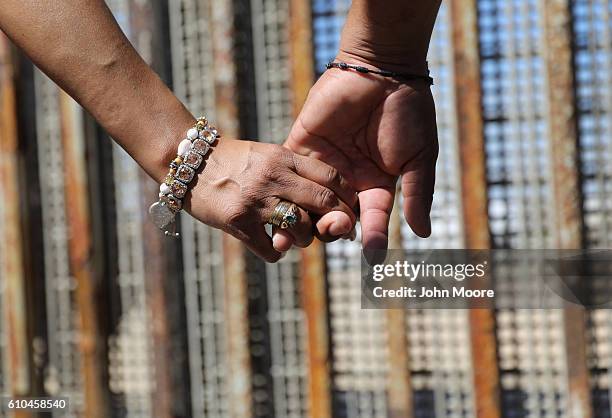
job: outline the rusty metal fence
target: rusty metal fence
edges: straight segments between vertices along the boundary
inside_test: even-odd
[[[612,316],[608,310],[425,310],[393,311],[361,310],[360,242],[341,242],[292,251],[278,265],[266,265],[246,252],[237,242],[183,214],[180,243],[164,241],[146,221],[146,203],[156,188],[126,153],[101,131],[90,117],[12,47],[5,38],[0,38],[0,341],[0,394],[69,396],[72,402],[69,417],[145,417],[484,418],[513,417],[596,418],[612,416]],[[428,58],[433,75],[440,145],[436,192],[432,213],[432,238],[416,238],[395,212],[390,230],[393,247],[410,249],[489,248],[610,248],[612,234],[612,3],[606,0],[457,0],[442,3]],[[109,6],[132,42],[194,113],[207,113],[228,135],[282,143],[314,79],[334,55],[350,0],[109,0]]]

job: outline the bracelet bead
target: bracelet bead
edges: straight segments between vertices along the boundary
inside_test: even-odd
[[[192,140],[194,140],[198,137],[199,133],[197,128],[192,128],[187,131],[187,137]],[[179,152],[180,154],[180,149]]]
[[[162,183],[160,186],[160,193],[162,193],[164,195],[169,194],[171,190],[169,186],[165,183]]]
[[[190,150],[192,145],[192,141],[189,139],[184,139],[179,145],[178,150],[178,154],[179,156],[183,156]],[[194,139],[198,138],[197,137],[197,130],[196,132],[196,138],[192,138]]]
[[[189,185],[204,162],[205,158],[211,147],[219,137],[218,132],[214,127],[209,126],[207,119],[202,117],[197,119],[195,125],[187,131],[186,136],[178,145],[177,155],[169,164],[169,172],[160,186],[159,201],[154,203],[149,209],[150,216],[157,227],[164,231],[167,236],[179,236],[173,232],[176,214],[183,208],[182,200],[189,191]]]

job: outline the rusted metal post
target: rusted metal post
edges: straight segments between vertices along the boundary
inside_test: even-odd
[[[227,343],[226,357],[228,370],[227,377],[229,405],[229,416],[233,418],[247,418],[253,415],[252,381],[249,346],[248,285],[246,269],[246,250],[242,243],[226,234],[223,242],[225,294],[225,311]],[[215,89],[217,123],[225,136],[237,138],[240,132],[238,102],[234,40],[234,24],[235,20],[233,3],[222,0],[214,0],[210,2],[212,25]]]
[[[388,309],[386,315],[388,334],[389,368],[387,393],[389,418],[410,418],[414,417],[413,396],[411,381],[406,311],[402,309]],[[396,193],[396,199],[389,227],[389,248],[397,250],[402,248],[400,204],[399,199],[399,189]]]
[[[177,392],[181,389],[177,376],[176,348],[179,344],[174,339],[174,322],[176,318],[172,316],[178,302],[175,292],[170,290],[169,286],[177,286],[169,280],[175,281],[180,267],[178,251],[179,242],[167,239],[152,223],[145,221],[143,225],[143,251],[145,260],[146,288],[146,299],[151,321],[152,355],[154,363],[154,389],[152,394],[153,414],[154,418],[168,418],[181,414],[184,407],[182,394]],[[160,64],[153,53],[157,55],[156,44],[156,32],[153,4],[155,0],[128,0],[130,40],[146,62],[150,65]],[[140,176],[141,199],[140,204],[142,213],[146,213],[147,209],[159,192],[158,185],[142,170]],[[148,219],[145,214],[143,219]]]
[[[480,73],[480,65],[477,4],[476,0],[455,0],[449,3],[453,31],[453,39],[456,111],[460,157],[463,212],[466,247],[472,249],[490,249],[490,234],[488,225],[487,192],[483,121],[481,101],[482,97]],[[501,418],[500,393],[495,328],[495,311],[484,309],[471,309],[469,314],[472,356],[474,368],[474,386],[476,413],[477,418]]]
[[[69,231],[69,258],[71,273],[76,280],[77,286],[76,292],[79,314],[79,331],[80,339],[79,346],[81,357],[85,399],[84,410],[87,417],[107,417],[110,413],[110,401],[107,389],[106,366],[107,354],[105,350],[106,345],[100,331],[98,312],[98,295],[101,278],[96,276],[92,264],[92,234],[90,213],[88,199],[89,195],[82,121],[82,110],[66,93],[60,92],[60,111],[64,168],[67,224]]]
[[[330,336],[328,316],[325,252],[324,245],[318,241],[302,251],[301,269],[302,291],[302,301],[306,317],[308,348],[309,413],[312,418],[332,418],[332,389],[330,355]],[[315,78],[314,68],[311,1],[306,0],[290,0],[290,39],[291,87],[293,94],[293,113],[297,118]]]
[[[547,120],[550,134],[551,175],[554,193],[554,207],[556,243],[560,249],[578,249],[583,247],[583,223],[579,169],[579,156],[572,40],[573,34],[571,4],[570,0],[541,0],[541,10],[543,14],[544,30],[543,54],[545,59],[548,84],[548,116]],[[586,313],[583,307],[569,304],[564,311],[564,324],[569,396],[569,415],[574,418],[589,418],[593,416],[586,350]]]
[[[21,208],[20,204],[19,163],[16,98],[15,93],[15,72],[11,52],[11,45],[7,38],[0,34],[0,195],[4,201],[4,210],[0,212],[2,229],[2,243],[0,243],[0,276],[4,282],[5,292],[4,308],[0,315],[0,321],[4,322],[8,341],[7,351],[0,360],[5,362],[3,369],[7,371],[10,394],[17,396],[25,396],[31,392],[30,369],[30,361],[25,293],[26,291],[23,252]],[[33,416],[28,412],[21,411],[12,415],[16,418]]]
[[[550,137],[549,143],[552,160],[552,178],[555,202],[556,234],[556,241],[560,248],[569,249],[578,249],[582,247],[582,231],[581,190],[579,176],[578,138],[572,41],[573,36],[570,0],[541,0],[544,26],[544,37],[543,54],[545,59],[548,83],[548,122]]]

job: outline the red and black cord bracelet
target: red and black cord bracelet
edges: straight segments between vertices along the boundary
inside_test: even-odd
[[[353,70],[365,74],[374,74],[389,78],[391,78],[402,81],[419,80],[424,80],[430,85],[434,85],[434,79],[429,74],[429,70],[427,75],[409,74],[398,73],[386,70],[376,69],[371,69],[366,67],[350,64],[343,62],[338,62],[330,61],[326,66],[327,69],[336,68],[343,70]]]

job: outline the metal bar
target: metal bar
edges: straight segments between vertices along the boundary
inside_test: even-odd
[[[182,366],[174,362],[177,344],[173,334],[173,320],[171,312],[177,302],[174,291],[168,288],[168,275],[177,271],[177,247],[174,242],[167,240],[149,221],[142,224],[143,258],[148,261],[144,264],[146,301],[151,323],[152,359],[154,363],[154,382],[151,398],[153,418],[170,418],[183,407],[182,396],[178,391],[176,367]],[[152,1],[127,0],[128,26],[132,43],[147,63],[152,64],[154,43],[154,14]],[[143,171],[139,169],[140,195],[140,206],[143,214],[158,193],[158,185]]]
[[[322,418],[331,418],[332,416],[330,335],[326,275],[325,248],[322,243],[316,242],[302,251],[301,276],[302,284],[302,300],[307,322],[308,348],[309,413],[311,417]],[[313,48],[311,2],[307,0],[290,0],[290,39],[291,89],[293,93],[293,114],[297,118],[315,78]]]
[[[453,28],[453,37],[456,111],[458,124],[458,138],[460,149],[461,176],[466,247],[473,249],[485,249],[491,246],[488,223],[486,170],[485,159],[479,50],[477,0],[457,0],[449,3]],[[469,315],[472,356],[474,367],[474,388],[476,416],[480,418],[501,418],[500,403],[499,372],[497,361],[497,344],[495,332],[495,315],[492,310],[480,309],[471,309]]]
[[[223,266],[223,240],[221,232],[199,222],[184,213],[181,218],[183,265],[185,288],[185,306],[187,317],[187,331],[191,411],[193,416],[226,416],[229,405],[227,386],[226,353],[225,286]],[[192,112],[206,115],[210,120],[217,121],[215,92],[213,74],[214,65],[211,34],[211,11],[208,3],[194,0],[181,0],[168,3],[170,15],[170,38],[173,68],[172,74],[174,92]]]
[[[548,83],[548,127],[550,136],[551,174],[554,196],[555,240],[559,249],[575,249],[583,247],[583,230],[582,201],[579,170],[579,155],[572,39],[573,35],[571,5],[570,0],[541,0],[541,9],[543,14],[544,36],[543,54],[545,58]],[[569,397],[568,411],[571,417],[589,418],[593,416],[589,374],[586,351],[586,312],[581,306],[568,306],[564,311],[564,325]]]
[[[223,245],[224,258],[225,296],[226,344],[227,378],[228,416],[234,418],[247,418],[252,416],[252,401],[249,341],[248,303],[245,254],[242,243],[229,235],[225,235]]]
[[[154,389],[152,395],[152,402],[155,406],[153,410],[153,418],[168,418],[172,416],[171,358],[170,333],[167,315],[168,305],[164,290],[164,284],[167,278],[165,273],[168,269],[163,236],[150,222],[143,222],[143,252],[146,262],[144,268],[146,278],[145,285],[147,304],[151,322],[152,358],[155,365],[154,370]],[[143,208],[158,192],[158,186],[145,174],[141,172],[140,177],[141,190],[142,194],[141,204]]]
[[[245,249],[241,242],[226,234],[223,239],[225,290],[225,310],[227,341],[227,386],[229,402],[228,407],[229,416],[233,418],[247,418],[252,416],[253,403],[249,333],[247,267]],[[235,55],[233,37],[235,20],[233,3],[222,0],[212,0],[210,4],[212,41],[214,69],[214,79],[216,102],[216,113],[221,132],[230,137],[239,137],[240,132],[239,119]]]
[[[306,317],[308,341],[307,345],[309,394],[309,416],[316,418],[329,418],[333,417],[332,408],[332,395],[330,341],[330,333],[328,323],[329,317],[326,279],[326,269],[324,261],[325,253],[324,244],[317,242],[312,244],[309,248],[302,251],[302,259],[300,273],[302,284],[302,302]]]
[[[577,118],[575,104],[575,84],[573,68],[572,31],[570,0],[541,0],[544,26],[544,38],[543,53],[546,63],[548,86],[548,121],[550,141],[550,151],[552,158],[552,177],[555,202],[556,234],[556,242],[559,248],[574,249],[581,248],[583,241],[582,234],[583,230],[579,171]]]
[[[403,309],[390,309],[385,311],[388,334],[388,349],[390,365],[388,375],[387,397],[388,401],[388,418],[410,418],[414,417],[413,394],[411,380],[407,322],[406,313]],[[401,217],[399,209],[401,205],[398,190],[396,196],[389,227],[389,249],[402,249]]]
[[[92,260],[92,235],[88,196],[88,182],[85,164],[85,153],[82,120],[82,110],[66,93],[60,92],[60,111],[64,167],[67,223],[70,237],[68,243],[70,268],[77,285],[76,292],[79,316],[80,349],[85,400],[84,410],[87,417],[107,417],[110,412],[110,403],[109,394],[106,389],[106,345],[100,331],[97,305],[99,288],[101,281],[94,272]]]
[[[7,376],[2,378],[8,383],[7,392],[13,395],[28,395],[32,390],[30,374],[30,358],[28,345],[27,307],[25,294],[26,290],[21,225],[22,225],[20,201],[19,166],[19,141],[17,131],[17,111],[14,78],[15,70],[11,52],[11,44],[5,36],[0,33],[0,194],[3,199],[2,209],[0,213],[1,234],[3,238],[0,244],[0,277],[4,282],[4,298],[0,315],[6,338],[6,353],[0,353],[1,370],[6,370]],[[16,418],[33,416],[28,412],[23,411],[12,414]]]

